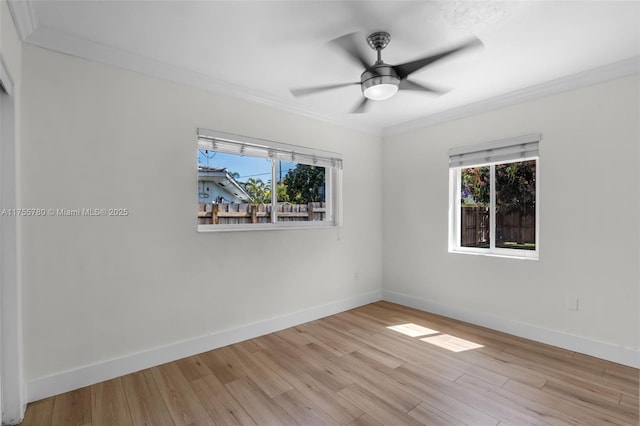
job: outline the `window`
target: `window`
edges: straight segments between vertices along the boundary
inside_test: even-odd
[[[340,154],[208,130],[198,129],[198,231],[209,231],[338,226],[339,222],[339,194],[342,165],[342,159]]]
[[[538,232],[538,147],[540,135],[534,134],[467,147],[454,148],[449,151],[450,177],[449,252],[455,252],[492,255],[537,259],[539,251]]]

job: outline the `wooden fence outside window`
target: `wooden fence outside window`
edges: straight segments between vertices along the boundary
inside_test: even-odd
[[[199,203],[198,216],[198,224],[235,224],[270,223],[272,207],[271,204],[215,203]],[[313,202],[305,204],[278,203],[276,212],[279,221],[322,221],[326,219],[326,203],[322,202]]]
[[[535,210],[531,209],[523,214],[519,212],[515,212],[507,214],[496,213],[496,244],[499,245],[509,242],[520,243],[535,243]],[[489,246],[490,233],[489,222],[489,208],[476,206],[461,206],[461,238],[460,245],[464,247],[478,247]]]

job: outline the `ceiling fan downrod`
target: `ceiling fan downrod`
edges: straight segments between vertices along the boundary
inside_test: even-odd
[[[382,63],[381,55],[381,51],[387,46],[390,41],[390,34],[386,32],[374,32],[368,36],[367,41],[369,45],[372,49],[377,51],[377,63]]]

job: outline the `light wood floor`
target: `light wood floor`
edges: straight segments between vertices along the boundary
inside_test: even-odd
[[[333,316],[111,380],[29,404],[23,425],[56,426],[176,425],[181,426],[242,425],[474,425],[639,425],[639,370],[385,302],[379,302]]]

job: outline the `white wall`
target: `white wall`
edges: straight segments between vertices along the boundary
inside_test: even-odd
[[[381,139],[286,113],[27,45],[23,49],[23,139],[21,169],[23,207],[39,208],[129,208],[129,217],[42,217],[23,220],[25,375],[31,384],[86,367],[184,341],[347,300],[374,300],[380,297],[382,266],[381,176],[376,170],[381,161]],[[196,129],[200,127],[339,152],[344,156],[344,228],[331,229],[217,233],[196,233],[197,188]],[[41,397],[49,391],[30,389],[30,398]]]
[[[640,77],[636,75],[405,134],[387,137],[383,143],[384,297],[564,346],[639,365],[639,324],[640,192],[637,185],[640,142]],[[448,165],[447,150],[451,147],[473,144],[540,131],[540,261],[532,261],[447,253]],[[567,310],[566,297],[579,297],[578,312]]]

